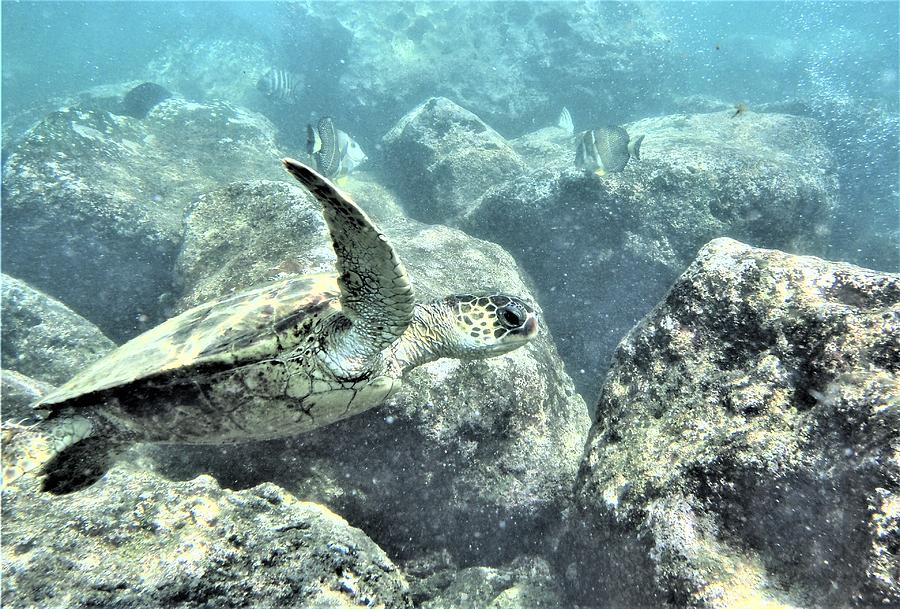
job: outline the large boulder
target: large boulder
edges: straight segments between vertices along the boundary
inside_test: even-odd
[[[847,607],[896,606],[900,601],[900,509],[900,276],[768,250],[756,249],[726,238],[710,242],[662,301],[621,343],[603,389],[578,483],[577,502],[583,525],[574,525],[559,561],[580,599],[605,598],[610,606],[743,608],[752,606]]]
[[[561,171],[573,167],[574,165],[577,136],[558,126],[549,126],[522,135],[509,141],[510,146],[519,154],[529,167]]]
[[[406,579],[386,554],[365,534],[322,506],[300,501],[271,483],[238,492],[222,489],[206,475],[187,482],[169,482],[147,472],[121,465],[114,467],[101,483],[72,495],[57,497],[38,491],[39,483],[32,479],[4,493],[3,594],[4,608],[137,607],[224,607],[350,609],[361,607],[411,608]]]
[[[592,396],[597,388],[589,384],[605,370],[616,343],[639,318],[655,304],[704,243],[718,236],[731,236],[757,245],[807,253],[823,253],[837,193],[834,160],[824,144],[822,128],[813,120],[784,115],[747,113],[737,117],[724,113],[664,116],[626,125],[631,136],[645,135],[640,160],[631,159],[623,171],[600,178],[575,169],[573,143],[566,145],[560,129],[543,129],[537,136],[519,138],[512,143],[532,167],[531,172],[494,187],[482,196],[460,225],[471,234],[497,242],[511,252],[535,280],[543,302],[553,299],[556,305],[548,308],[548,319],[565,360],[585,373],[574,374],[581,390]]]
[[[304,190],[293,184],[260,180],[246,182],[238,182],[202,195],[191,208],[185,224],[185,238],[178,255],[175,272],[180,292],[173,313],[258,283],[284,278],[289,275],[334,272],[334,257],[321,209]],[[402,217],[402,212],[388,191],[364,176],[354,175],[346,186],[373,217],[380,221]]]
[[[307,79],[323,69],[320,61],[310,62],[309,57],[282,56],[277,45],[263,44],[260,38],[232,34],[225,38],[198,38],[192,35],[161,45],[156,56],[147,66],[144,72],[147,78],[164,86],[191,100],[207,103],[223,101],[264,114],[277,128],[277,141],[293,156],[298,156],[305,149],[307,120],[311,110],[325,111],[329,102],[322,106],[321,89],[307,85]],[[283,70],[291,74],[296,83],[293,96],[286,98],[276,95],[268,96],[258,88],[258,81],[271,70]],[[281,12],[283,7],[273,8],[273,12]],[[344,124],[344,117],[339,117],[340,125]],[[313,43],[320,45],[324,42],[319,39]]]
[[[301,497],[325,503],[367,531],[383,547],[404,556],[425,549],[449,549],[457,555],[478,556],[481,560],[542,541],[544,536],[529,533],[550,530],[568,501],[589,424],[586,407],[563,370],[546,328],[533,343],[502,357],[477,361],[440,360],[413,370],[402,391],[380,408],[296,438],[238,447],[179,447],[177,451],[160,448],[155,453],[167,475],[184,477],[210,471],[224,484],[241,487],[272,479]],[[232,185],[200,199],[186,218],[184,246],[177,269],[182,286],[179,308],[278,276],[333,269],[334,260],[317,204],[305,190],[277,183],[252,182]],[[511,257],[499,247],[442,226],[428,227],[396,216],[381,223],[411,274],[418,298],[425,300],[449,294],[491,288],[517,293],[533,301]],[[348,187],[364,208],[371,196],[351,182]]]
[[[328,272],[334,268],[328,256],[333,255],[321,213],[298,186],[268,181],[235,182],[200,196],[186,217],[184,241],[177,259],[176,274],[180,298],[173,313],[251,286],[292,274]]]
[[[305,72],[319,108],[339,107],[369,139],[384,133],[402,112],[428,96],[438,95],[453,99],[505,133],[520,133],[535,124],[550,124],[564,104],[587,121],[625,121],[633,113],[644,115],[655,109],[670,88],[682,85],[678,64],[659,12],[637,3],[551,2],[505,3],[419,3],[385,4],[328,2],[288,4],[280,50],[284,64]],[[654,83],[648,95],[647,82]]]
[[[0,310],[3,318],[2,347],[2,359],[4,367],[52,384],[61,384],[117,346],[95,326],[60,302],[19,280],[4,274],[0,278]]]
[[[244,107],[258,107],[262,95],[256,89],[257,80],[272,66],[271,52],[258,41],[237,38],[219,39],[186,37],[178,41],[161,46],[156,56],[146,67],[146,77],[194,101],[207,102],[225,101]]]
[[[403,201],[405,210],[414,218],[424,222],[447,222],[470,210],[474,201],[487,189],[522,172],[525,166],[519,157],[503,138],[474,114],[445,98],[430,98],[403,117],[384,137],[384,163]]]
[[[0,402],[2,402],[2,420],[15,423],[24,422],[28,423],[35,422],[40,419],[42,413],[33,409],[33,404],[54,389],[53,385],[29,377],[14,370],[6,369],[0,369]]]
[[[3,199],[2,252],[5,269],[64,302],[119,342],[139,332],[147,319],[151,324],[161,320],[161,302],[172,288],[172,269],[180,240],[182,211],[196,195],[238,178],[282,177],[272,124],[261,116],[224,103],[196,104],[172,98],[156,106],[144,120],[95,109],[68,106],[50,114],[26,134],[3,166]]]
[[[411,581],[410,587],[414,602],[422,609],[558,609],[565,606],[563,588],[551,567],[544,559],[533,557],[520,557],[503,567],[490,567],[474,566],[461,569],[452,564],[442,564],[443,555],[433,555],[405,563],[403,567]]]
[[[71,91],[54,96],[44,97],[24,107],[12,107],[6,112],[0,130],[2,134],[2,156],[4,164],[13,151],[19,146],[23,137],[49,115],[61,108],[78,107],[84,110],[98,110],[121,114],[124,110],[123,100],[130,90],[146,81],[142,79],[97,84],[75,92]]]

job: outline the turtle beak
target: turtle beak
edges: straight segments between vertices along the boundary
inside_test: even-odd
[[[530,314],[522,327],[522,332],[526,338],[530,338],[534,337],[537,333],[538,327],[538,323],[537,318],[534,314]]]

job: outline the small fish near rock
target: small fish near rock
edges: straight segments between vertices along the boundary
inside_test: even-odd
[[[557,121],[557,126],[570,136],[574,136],[575,132],[573,119],[569,110],[565,107],[563,107]]]
[[[301,75],[284,69],[269,69],[257,82],[256,88],[268,98],[273,101],[288,104],[296,104],[304,90],[305,84],[305,80]]]
[[[333,121],[330,117],[322,117],[314,127],[311,123],[307,127],[307,153],[315,159],[317,170],[327,177],[340,180],[346,177],[368,158],[358,143],[346,133],[336,128]]]
[[[150,82],[145,82],[131,89],[123,98],[121,105],[122,114],[140,119],[146,118],[150,111],[158,104],[172,96],[171,92],[160,85]]]
[[[640,160],[640,147],[644,138],[643,134],[632,140],[626,130],[620,126],[609,126],[583,132],[578,138],[576,146],[576,154],[575,163],[577,167],[585,169],[601,176],[623,170],[631,157]]]

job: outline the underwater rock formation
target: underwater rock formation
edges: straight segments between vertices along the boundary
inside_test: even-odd
[[[565,104],[586,120],[622,121],[633,115],[646,115],[673,84],[680,85],[677,68],[682,61],[668,50],[669,40],[655,10],[636,3],[613,2],[410,3],[375,4],[352,2],[288,4],[281,43],[284,61],[297,64],[293,69],[306,69],[313,57],[317,69],[308,73],[311,90],[358,121],[357,134],[372,139],[385,132],[402,111],[430,96],[445,96],[468,108],[505,133],[520,133],[537,120],[550,122]],[[634,76],[638,74],[653,74],[651,83]]]
[[[900,604],[900,562],[896,553],[900,538],[900,409],[900,275],[885,274],[845,264],[750,247],[726,238],[709,242],[660,304],[621,342],[603,389],[578,483],[577,499],[584,525],[574,525],[559,561],[581,599],[605,598],[610,606],[743,608],[753,606],[800,607],[874,607]]]
[[[155,107],[144,120],[75,107],[54,111],[24,136],[3,167],[3,198],[2,253],[5,270],[64,302],[120,342],[149,327],[136,320],[147,320],[151,326],[162,319],[160,298],[172,289],[171,271],[181,234],[181,216],[186,206],[196,195],[235,179],[266,177],[287,179],[277,161],[280,155],[274,144],[274,127],[263,117],[223,103],[199,104],[171,98]]]
[[[451,564],[439,569],[426,558],[402,565],[409,579],[411,594],[416,605],[422,609],[557,609],[568,606],[556,576],[547,562],[539,557],[519,557],[506,567],[469,567],[461,569]]]
[[[548,126],[509,140],[509,145],[516,151],[532,170],[539,169],[561,171],[575,167],[577,138],[582,132],[570,133],[559,126]]]
[[[836,94],[826,88],[814,87],[817,93],[808,97],[792,98],[759,105],[768,112],[782,112],[811,117],[822,123],[827,144],[835,154],[841,197],[835,216],[829,255],[869,268],[889,271],[900,267],[900,228],[896,222],[897,168],[900,164],[900,148],[896,144],[900,123],[894,106],[877,99],[856,100]],[[857,247],[864,242],[866,247]]]
[[[3,320],[2,337],[2,359],[4,367],[52,384],[61,384],[117,346],[95,326],[60,302],[13,277],[3,274],[0,278],[0,308]]]
[[[469,211],[474,201],[488,188],[523,172],[525,168],[523,162],[503,138],[475,115],[446,98],[430,98],[403,117],[384,137],[384,164],[404,203],[404,208],[411,217],[429,223],[446,223]]]
[[[285,607],[345,608],[376,607],[403,609],[412,607],[405,578],[382,550],[363,533],[323,506],[302,502],[270,483],[237,492],[222,489],[206,475],[187,482],[168,482],[151,473],[120,465],[113,468],[101,483],[83,491],[59,498],[38,491],[38,482],[29,478],[4,493],[4,528],[2,589],[4,606],[11,609],[41,607],[46,609],[80,607],[132,608],[137,607],[245,607],[281,609]]]
[[[145,70],[148,77],[192,100],[212,103],[222,101],[255,109],[252,102],[259,99],[255,84],[267,67],[272,67],[270,56],[258,41],[235,39],[209,39],[201,40],[191,37],[187,37],[177,42],[162,46],[156,58],[151,61]]]
[[[0,369],[0,403],[2,403],[2,417],[4,421],[18,422],[23,421],[27,422],[36,421],[39,414],[32,408],[32,404],[54,389],[53,385],[32,378],[11,369]]]
[[[900,148],[897,144],[900,120],[895,112],[879,103],[836,103],[810,109],[812,114],[825,124],[828,142],[836,157],[842,196],[835,218],[832,241],[832,250],[843,259],[868,267],[891,271],[900,268],[900,225],[897,221],[897,169],[900,165]]]
[[[574,149],[556,128],[546,128],[534,135],[510,141],[532,169],[528,174],[512,178],[488,190],[460,225],[470,234],[497,242],[512,253],[536,282],[541,300],[554,299],[558,304],[547,311],[548,319],[563,357],[586,372],[573,375],[581,390],[591,397],[597,388],[589,384],[602,373],[618,340],[661,296],[707,240],[726,235],[757,245],[804,253],[823,253],[828,239],[830,216],[837,199],[834,159],[824,143],[822,129],[814,120],[783,115],[747,113],[731,120],[731,112],[699,115],[676,115],[647,119],[625,126],[632,136],[645,135],[640,161],[632,159],[623,171],[602,178],[574,169]]]
[[[258,180],[249,182],[236,182],[200,196],[186,216],[184,239],[176,262],[175,273],[180,293],[171,314],[175,315],[191,307],[252,286],[296,274],[334,272],[333,251],[321,210],[310,194],[294,184]]]
[[[298,156],[306,141],[306,124],[311,111],[321,114],[329,115],[344,108],[343,100],[322,99],[322,89],[305,86],[306,75],[335,74],[325,64],[322,55],[333,40],[323,37],[323,30],[315,30],[308,42],[316,57],[306,53],[300,55],[276,53],[278,45],[262,44],[259,38],[234,33],[225,38],[199,39],[192,36],[161,46],[157,55],[146,67],[144,74],[189,99],[206,103],[225,102],[264,114],[277,128],[277,139],[289,152],[290,156]],[[299,84],[288,99],[267,95],[258,89],[258,82],[271,70],[283,70],[293,75]],[[277,10],[280,14],[286,7],[280,6]]]
[[[41,99],[25,107],[16,108],[4,114],[1,127],[2,133],[3,163],[19,145],[21,141],[34,126],[61,108],[77,107],[83,111],[90,110],[99,110],[116,114],[122,114],[122,100],[128,91],[141,84],[142,80],[97,84],[75,92]]]
[[[277,482],[298,496],[326,504],[359,526],[394,556],[403,557],[423,549],[448,549],[457,556],[508,557],[511,550],[548,539],[570,497],[589,422],[586,407],[564,370],[547,332],[528,346],[502,357],[478,361],[440,360],[415,369],[408,377],[403,390],[381,407],[314,432],[284,440],[231,447],[187,447],[152,449],[167,475],[184,477],[211,471],[224,485],[243,488],[267,480]],[[281,275],[333,270],[333,256],[317,205],[307,191],[280,183],[256,181],[231,185],[200,198],[185,220],[185,239],[177,270],[182,290],[179,308]],[[530,298],[513,259],[499,247],[442,226],[427,227],[398,216],[380,223],[409,270],[418,299],[424,300],[491,287]],[[367,189],[357,189],[352,177],[346,188],[363,208],[367,207]]]

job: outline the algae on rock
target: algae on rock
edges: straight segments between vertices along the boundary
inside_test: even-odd
[[[180,239],[182,212],[197,194],[236,179],[269,177],[288,180],[276,160],[281,156],[274,143],[274,128],[264,117],[221,102],[199,104],[171,98],[155,107],[145,119],[136,119],[101,110],[75,106],[56,110],[33,127],[12,151],[3,168],[3,201],[2,250],[5,270],[60,299],[118,341],[125,341],[146,328],[135,320],[163,321],[165,296],[172,290],[172,269]]]
[[[450,223],[470,210],[474,201],[487,189],[523,172],[526,166],[500,134],[493,130],[474,114],[445,98],[430,98],[405,115],[384,137],[385,164],[410,216],[424,222]]]
[[[271,483],[237,492],[220,488],[208,475],[186,482],[168,482],[153,474],[120,464],[112,469],[99,484],[62,498],[40,492],[37,480],[27,479],[4,492],[3,601],[11,609],[36,607],[53,608],[100,606],[112,609],[139,607],[248,607],[280,609],[291,607],[411,609],[408,585],[402,573],[373,541],[323,506],[300,501]]]
[[[3,319],[2,338],[2,358],[4,367],[51,384],[60,385],[116,347],[98,328],[60,302],[15,278],[4,274],[0,278],[0,307]]]
[[[650,606],[665,599],[679,607],[741,608],[751,605],[868,607],[900,602],[897,512],[900,477],[900,277],[818,259],[753,248],[728,239],[710,241],[660,304],[621,342],[603,389],[577,488],[577,501],[583,522],[569,532],[574,555],[561,556],[582,598],[600,596],[628,606]]]

